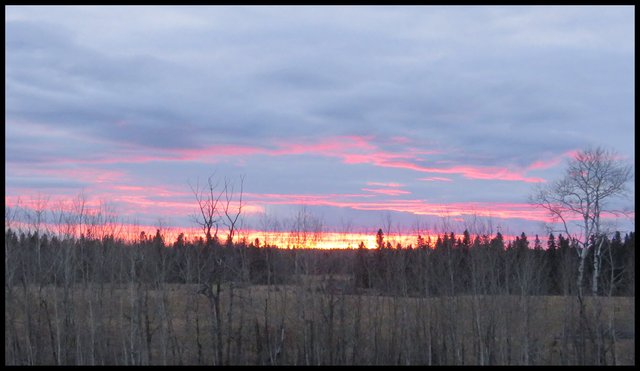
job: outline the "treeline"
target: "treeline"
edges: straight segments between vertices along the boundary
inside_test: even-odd
[[[101,238],[66,238],[22,231],[5,230],[5,364],[112,365],[183,364],[189,365],[266,364],[426,364],[608,364],[633,363],[633,333],[626,326],[633,314],[632,298],[611,298],[616,295],[634,296],[634,233],[614,235],[602,251],[602,296],[575,300],[576,249],[564,236],[550,237],[546,249],[522,235],[508,243],[498,233],[495,237],[443,234],[431,246],[419,237],[417,247],[389,246],[379,232],[377,249],[341,249],[333,250],[283,249],[251,243],[222,243],[216,239],[187,241],[182,235],[172,242],[164,241],[161,233],[140,236],[137,241],[127,242],[108,236]],[[543,295],[561,295],[554,301]]]
[[[155,236],[142,234],[136,242],[125,242],[106,235],[103,239],[50,237],[46,234],[15,232],[10,229],[5,232],[6,248],[6,279],[8,285],[21,284],[61,285],[64,278],[71,283],[125,283],[129,282],[185,284],[201,284],[213,280],[243,282],[254,284],[278,284],[294,282],[299,275],[337,275],[349,277],[349,290],[364,290],[387,295],[433,296],[477,294],[498,295],[576,295],[577,246],[566,237],[551,233],[543,247],[537,235],[533,242],[523,233],[512,241],[505,241],[499,232],[494,236],[472,236],[465,230],[461,238],[456,238],[453,232],[440,235],[433,244],[418,235],[416,247],[387,244],[380,230],[376,249],[367,249],[362,243],[358,249],[317,250],[313,249],[281,249],[276,246],[261,246],[258,240],[253,242],[223,243],[215,239],[207,243],[202,239],[186,240],[182,234],[172,243],[165,242],[159,230]],[[600,294],[608,296],[635,296],[635,233],[615,233],[611,239],[605,238],[600,259]],[[586,283],[592,280],[590,264],[585,271]]]
[[[453,232],[439,236],[432,246],[419,235],[417,248],[404,248],[398,245],[394,248],[383,240],[382,230],[378,232],[376,250],[366,250],[362,244],[357,251],[354,267],[354,279],[357,287],[375,289],[387,294],[404,294],[429,296],[478,294],[489,295],[577,295],[576,278],[578,253],[576,244],[561,234],[556,237],[552,232],[548,237],[547,244],[543,246],[538,236],[532,241],[523,233],[512,241],[505,242],[500,232],[491,238],[487,235],[472,237],[466,229],[461,238],[456,238]],[[635,268],[634,264],[635,238],[634,231],[623,236],[617,231],[611,240],[605,237],[599,263],[601,274],[601,295],[614,295],[635,296]],[[588,266],[585,273],[586,283],[592,279],[592,268]]]

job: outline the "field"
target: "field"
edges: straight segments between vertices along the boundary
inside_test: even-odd
[[[604,364],[635,365],[635,297],[587,297],[583,315],[575,296],[477,296],[431,297],[385,296],[371,290],[354,289],[349,276],[331,275],[304,275],[287,284],[257,285],[226,283],[219,287],[187,284],[80,285],[61,287],[21,285],[5,289],[5,364],[174,365],[227,364],[306,365],[331,364],[386,365],[485,364],[518,365],[591,364],[597,355]],[[614,341],[597,341],[597,334],[612,332]]]

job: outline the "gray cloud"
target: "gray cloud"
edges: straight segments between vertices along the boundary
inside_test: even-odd
[[[279,143],[306,143],[341,135],[367,135],[380,150],[401,153],[409,148],[441,151],[421,158],[426,166],[446,161],[448,165],[508,167],[516,170],[593,143],[617,148],[623,155],[633,156],[634,68],[634,7],[418,7],[6,7],[6,161],[23,166],[59,158],[95,159],[107,157],[151,154],[219,145],[240,145],[273,148]],[[453,175],[455,182],[423,184],[424,193],[414,179],[427,175],[400,169],[345,165],[337,158],[291,157],[283,168],[280,159],[256,156],[228,161],[218,158],[207,164],[140,164],[123,167],[128,173],[153,179],[159,172],[177,175],[166,179],[157,175],[157,182],[178,182],[216,166],[251,174],[262,183],[256,189],[300,193],[300,189],[330,193],[355,189],[362,178],[410,183],[413,197],[420,198],[479,200],[526,198],[527,185],[504,182],[483,193],[476,182]],[[394,137],[407,137],[406,148],[389,140]],[[548,169],[535,176],[554,176],[558,169]],[[471,186],[477,193],[464,192]]]

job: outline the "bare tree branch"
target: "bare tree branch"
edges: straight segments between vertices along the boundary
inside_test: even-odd
[[[599,262],[602,239],[607,232],[602,229],[601,217],[603,212],[616,214],[616,210],[609,208],[606,202],[611,199],[627,195],[626,183],[632,179],[632,167],[626,164],[614,153],[599,147],[582,150],[570,161],[563,177],[558,180],[536,190],[534,194],[529,198],[529,203],[545,208],[555,221],[560,220],[566,233],[578,243],[579,249],[580,263],[578,267],[578,284],[579,294],[582,295],[582,285],[585,259],[591,246],[594,250],[594,275],[592,285],[592,293],[597,296],[598,288]],[[569,225],[569,220],[582,220],[576,227],[582,231],[581,235],[571,232]]]
[[[220,221],[220,214],[219,207],[220,199],[226,191],[226,184],[224,189],[220,191],[217,190],[219,182],[214,182],[215,171],[213,174],[208,177],[206,185],[201,186],[198,179],[194,187],[190,182],[189,185],[196,199],[200,216],[194,215],[193,220],[201,227],[206,237],[207,245],[210,245],[213,240],[217,238],[218,224]],[[211,231],[215,227],[214,233],[212,236]]]

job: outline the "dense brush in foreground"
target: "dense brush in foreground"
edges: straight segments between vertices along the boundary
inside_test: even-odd
[[[576,297],[571,246],[560,245],[557,249],[529,249],[525,244],[501,246],[494,240],[472,242],[442,241],[433,248],[319,251],[211,244],[175,244],[169,249],[159,237],[131,244],[113,240],[61,239],[7,232],[5,243],[5,364],[118,364],[196,364],[446,364],[634,364],[634,296],[633,235],[611,243],[608,274],[602,274],[602,296]]]

